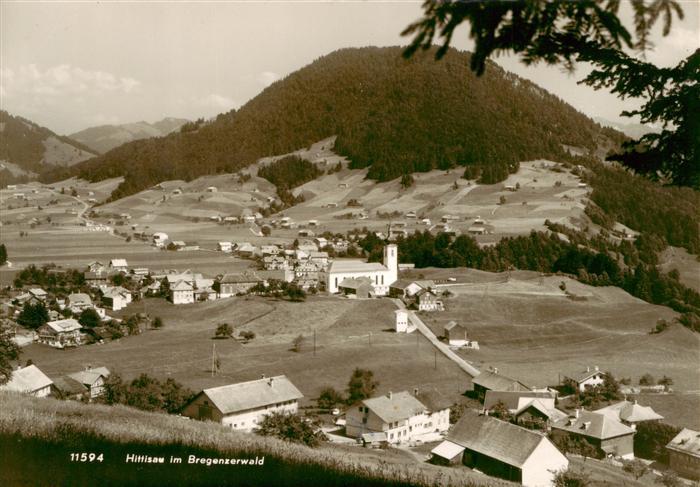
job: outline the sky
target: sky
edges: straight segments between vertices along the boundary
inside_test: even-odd
[[[1,0],[0,5],[0,107],[14,115],[20,115],[63,135],[97,125],[159,120],[165,117],[206,118],[241,106],[273,82],[335,50],[346,47],[405,45],[411,41],[399,32],[422,15],[421,1],[371,1],[179,2],[16,2]],[[613,95],[576,84],[589,69],[580,65],[573,75],[555,66],[524,67],[515,56],[502,56],[494,60],[508,70],[528,78],[590,116],[598,116],[614,121],[629,121],[618,116],[622,110],[634,106],[635,101],[622,102]],[[647,60],[663,65],[674,65],[700,46],[700,1],[682,1],[686,19],[675,22],[670,36],[663,38],[658,26],[654,32],[655,49],[647,54]],[[456,34],[451,45],[462,50],[469,50],[468,27],[464,26]],[[624,5],[622,15],[629,15],[629,7]]]

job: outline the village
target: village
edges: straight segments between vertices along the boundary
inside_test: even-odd
[[[222,259],[236,258],[249,262],[249,269],[206,277],[195,269],[154,269],[130,266],[126,258],[117,257],[76,270],[54,266],[32,267],[19,272],[12,287],[4,291],[2,307],[5,323],[12,326],[15,342],[29,349],[57,349],[66,355],[123,341],[129,344],[170,325],[152,312],[156,302],[179,309],[244,300],[282,300],[311,308],[308,297],[339,305],[348,302],[385,303],[395,311],[382,319],[391,323],[389,333],[424,340],[433,351],[436,371],[439,357],[465,379],[457,387],[459,397],[423,387],[431,379],[424,376],[406,391],[382,381],[383,394],[377,394],[370,372],[357,365],[353,378],[363,382],[364,393],[344,399],[341,392],[324,390],[315,400],[305,388],[291,381],[283,361],[275,366],[276,374],[229,384],[219,375],[215,343],[211,360],[211,387],[203,387],[179,412],[185,417],[216,422],[237,431],[254,432],[269,414],[282,413],[312,418],[316,429],[329,442],[381,450],[395,448],[412,451],[417,460],[448,466],[462,465],[485,474],[530,486],[553,485],[555,473],[583,465],[580,459],[599,459],[606,468],[636,477],[697,479],[700,467],[699,432],[683,425],[665,426],[663,416],[645,403],[645,398],[673,393],[673,379],[642,379],[634,386],[620,375],[591,364],[584,370],[562,370],[556,383],[532,385],[526,380],[505,375],[496,367],[481,368],[473,359],[489,338],[470,325],[468,314],[437,325],[435,317],[448,313],[453,298],[469,285],[447,273],[435,278],[417,277],[411,264],[399,264],[398,245],[386,243],[380,263],[339,256],[357,255],[356,243],[364,234],[313,236],[307,231],[292,243],[254,245],[249,242],[219,242],[216,248]],[[99,400],[111,373],[120,372],[96,362],[57,376],[56,370],[42,370],[39,358],[14,371],[11,380],[0,389],[88,402]],[[216,338],[230,338],[242,344],[265,339],[244,327],[217,327]],[[163,231],[152,234],[150,244],[166,253],[187,245],[170,239]],[[647,443],[658,433],[664,439],[652,456],[634,438],[642,434]],[[309,348],[308,335],[294,339],[293,349]],[[314,328],[312,354],[316,355],[316,332]],[[392,241],[391,233],[381,236]]]

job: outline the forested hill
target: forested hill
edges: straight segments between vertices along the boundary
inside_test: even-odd
[[[57,135],[47,128],[38,125],[24,118],[12,115],[5,111],[0,109],[0,186],[14,182],[22,182],[33,179],[39,174],[57,166],[61,167],[69,166],[92,157],[97,153],[82,144],[67,137]]]
[[[543,157],[556,158],[564,144],[595,150],[599,141],[623,137],[618,132],[601,127],[559,99],[533,84],[490,63],[485,74],[477,78],[469,69],[469,54],[452,50],[439,62],[434,60],[432,51],[407,60],[401,58],[401,47],[379,48],[341,49],[321,58],[272,85],[237,111],[221,114],[211,124],[187,124],[179,133],[162,138],[131,142],[80,165],[69,173],[55,174],[54,179],[76,174],[94,181],[122,175],[127,178],[112,196],[119,199],[163,180],[178,179],[190,180],[204,174],[235,171],[264,156],[287,153],[332,135],[337,135],[336,150],[351,159],[354,168],[369,167],[369,177],[380,180],[392,179],[405,173],[462,165],[480,166],[485,183],[499,181],[517,168],[517,161]]]
[[[91,127],[69,135],[70,138],[77,141],[94,150],[95,153],[101,154],[127,142],[153,137],[161,137],[179,129],[189,120],[169,117],[154,123],[149,123],[144,121],[117,125],[104,125],[95,127]]]

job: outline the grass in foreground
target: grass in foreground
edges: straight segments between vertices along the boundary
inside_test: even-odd
[[[76,402],[40,399],[9,393],[0,393],[0,482],[4,485],[88,485],[99,475],[103,484],[165,485],[175,483],[193,485],[353,485],[374,486],[390,485],[447,486],[502,485],[506,483],[476,475],[464,470],[445,469],[426,464],[417,464],[392,452],[374,452],[356,448],[339,450],[330,445],[313,449],[270,438],[234,432],[214,423],[205,423],[118,406],[84,405]],[[186,465],[188,455],[218,458],[248,458],[265,457],[264,467]],[[127,453],[165,457],[178,456],[184,458],[184,464],[176,465],[126,464],[124,460]],[[70,462],[70,453],[83,452],[104,452],[104,462],[91,464]]]

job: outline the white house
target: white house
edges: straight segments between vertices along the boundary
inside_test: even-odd
[[[605,373],[599,370],[597,365],[592,369],[587,367],[586,371],[574,374],[570,377],[567,377],[574,381],[581,392],[583,392],[587,387],[595,387],[604,383]]]
[[[616,403],[610,405],[594,411],[594,412],[602,414],[610,418],[621,422],[626,425],[630,426],[635,430],[637,424],[646,421],[656,421],[664,419],[664,417],[655,412],[651,407],[639,405],[636,399],[632,402],[627,400]]]
[[[193,282],[183,279],[179,279],[175,284],[170,287],[171,299],[174,305],[194,303],[194,286]]]
[[[120,286],[108,287],[103,289],[103,303],[114,311],[118,311],[122,309],[132,302],[132,296],[130,291]]]
[[[98,397],[104,393],[104,386],[105,380],[110,376],[110,371],[105,367],[101,367],[93,368],[89,367],[82,371],[70,374],[67,376],[84,385],[89,390],[90,398]]]
[[[468,410],[453,427],[446,440],[431,451],[433,458],[439,463],[449,464],[462,463],[485,474],[502,478],[521,484],[526,487],[549,487],[553,485],[555,472],[568,469],[568,460],[549,439],[539,433],[487,416],[479,416]]]
[[[62,348],[81,345],[82,341],[82,337],[80,331],[82,327],[76,319],[67,319],[50,321],[38,329],[38,341],[56,348]]]
[[[86,309],[93,307],[93,302],[89,295],[82,293],[73,293],[68,296],[67,301],[67,307],[74,313],[80,313]]]
[[[391,284],[397,280],[398,272],[398,250],[397,246],[393,244],[389,244],[384,249],[384,253],[383,264],[377,263],[368,263],[360,260],[338,259],[332,262],[327,273],[327,277],[326,290],[330,293],[335,293],[339,292],[339,285],[345,278],[354,279],[365,277],[371,280],[375,295],[382,296],[389,294],[389,288]]]
[[[266,415],[276,412],[295,414],[298,410],[298,400],[304,396],[285,375],[272,377],[202,390],[184,409],[182,415],[195,419],[215,421],[234,429],[248,432],[254,430],[260,422]]]
[[[233,243],[231,242],[221,241],[223,242],[218,242],[218,250],[220,251],[229,253],[232,252],[233,247]]]
[[[17,369],[12,372],[10,380],[5,384],[0,386],[0,390],[26,393],[38,397],[45,397],[50,394],[53,381],[42,372],[39,368],[32,364],[26,367]]]
[[[167,233],[161,232],[155,232],[153,235],[152,240],[153,238],[153,244],[158,247],[163,247],[167,241],[169,237]]]
[[[431,409],[407,391],[396,392],[364,400],[350,408],[346,414],[346,434],[351,437],[360,438],[363,434],[382,432],[386,434],[388,443],[392,444],[409,442],[429,433],[442,432],[449,430],[449,407],[438,409]]]
[[[119,259],[114,259],[110,260],[109,267],[111,269],[116,271],[125,272],[128,270],[128,264],[126,260],[126,259],[121,258]]]

